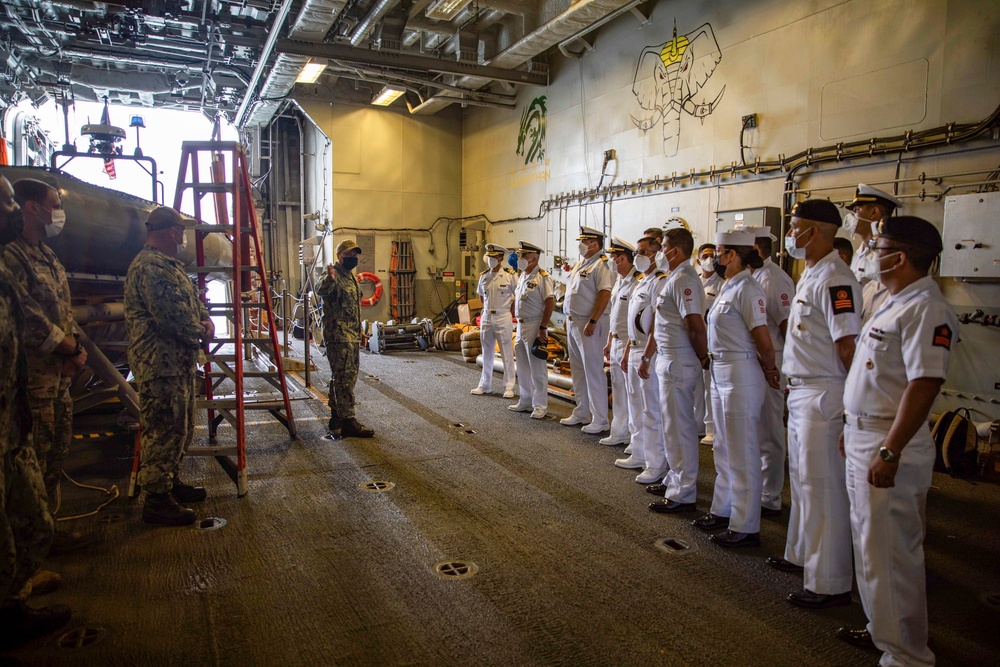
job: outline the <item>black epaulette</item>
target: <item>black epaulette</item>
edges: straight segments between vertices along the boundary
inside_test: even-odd
[[[512,269],[508,267],[504,267],[503,270],[509,274],[515,274],[515,271]]]
[[[660,270],[657,270],[654,275],[659,279],[661,279],[665,277],[667,277],[668,274]]]
[[[491,272],[493,270],[489,269],[488,269],[483,271],[479,274],[480,276],[485,275]]]

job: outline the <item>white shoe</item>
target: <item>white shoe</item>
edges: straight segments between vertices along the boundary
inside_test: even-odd
[[[606,424],[602,425],[593,422],[583,427],[582,426],[581,431],[588,434],[599,434],[603,432],[608,431],[610,427]]]
[[[526,404],[516,403],[508,406],[508,410],[516,412],[527,412],[531,411],[532,407],[530,404]]]
[[[630,443],[630,435],[618,437],[612,435],[607,437],[603,438],[598,441],[600,445],[610,446],[629,445]]]
[[[667,470],[661,469],[657,469],[645,468],[635,479],[636,482],[642,484],[650,484],[662,482]]]
[[[503,394],[503,398],[507,399],[511,399],[515,397],[514,391],[510,389],[506,390],[505,390]]]
[[[489,393],[488,391],[483,389],[483,388],[477,386],[469,392],[473,395],[483,395]]]
[[[531,413],[531,419],[543,419],[547,413],[546,408],[539,407],[535,407]]]
[[[630,455],[628,458],[617,459],[614,463],[615,466],[626,469],[634,469],[641,470],[645,468],[645,461],[637,459]]]
[[[589,423],[588,420],[581,418],[571,414],[569,417],[561,419],[559,423],[566,426],[574,426]]]
[[[701,445],[714,446],[714,434],[708,434],[701,439],[700,442]]]
[[[624,452],[627,456],[632,454],[632,447],[631,443],[625,448]]]

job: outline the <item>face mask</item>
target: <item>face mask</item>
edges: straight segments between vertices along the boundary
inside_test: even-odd
[[[797,239],[807,232],[804,232],[797,236],[786,236],[785,241],[785,248],[789,256],[795,259],[805,259],[806,255],[806,248],[812,239],[800,248],[797,244]]]
[[[637,255],[635,258],[634,267],[642,273],[646,273],[649,269],[652,264],[651,258],[643,255]]]
[[[590,245],[581,241],[578,246],[580,256],[585,256],[590,250]]]
[[[726,266],[720,263],[720,258],[717,256],[713,258],[713,267],[716,274],[725,279],[726,273]]]
[[[871,225],[874,225],[874,221],[861,217],[852,211],[845,215],[843,223],[843,230],[847,233],[848,237],[852,237],[856,234],[858,223],[863,220]]]
[[[703,272],[709,273],[715,271],[715,266],[714,257],[709,257],[700,260],[699,264]]]
[[[66,218],[65,212],[60,209],[51,210],[51,222],[44,227],[48,238],[52,238],[59,235],[62,231],[65,224]]]
[[[888,273],[896,268],[895,266],[889,269],[881,270],[881,259],[900,254],[899,251],[891,253],[880,258],[876,251],[871,251],[864,257],[863,264],[863,277],[867,278],[872,281],[881,282],[881,278],[884,273]]]
[[[489,256],[488,255],[483,257],[491,270],[496,268],[499,263],[499,259],[495,257]]]
[[[517,269],[521,271],[526,271],[528,267],[528,260],[520,256],[517,261]]]
[[[341,264],[346,270],[350,271],[357,267],[359,259],[357,256],[347,256],[343,258]]]

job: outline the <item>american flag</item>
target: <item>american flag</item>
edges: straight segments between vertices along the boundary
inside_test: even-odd
[[[108,176],[110,180],[114,180],[116,177],[116,173],[113,158],[104,158],[104,167],[103,169]],[[111,125],[108,100],[105,97],[105,104],[101,119],[101,123],[105,125]]]

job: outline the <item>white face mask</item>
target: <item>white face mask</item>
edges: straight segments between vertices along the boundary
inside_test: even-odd
[[[714,272],[715,268],[714,259],[713,257],[709,257],[700,260],[699,265],[703,272],[708,273]]]
[[[880,258],[876,251],[872,250],[864,257],[862,269],[864,277],[877,282],[882,282],[881,278],[884,273],[888,273],[896,268],[895,266],[885,270],[881,270],[881,260],[901,253],[898,251],[885,255]]]
[[[528,260],[523,257],[519,257],[517,261],[517,269],[521,271],[526,271],[529,264]]]
[[[637,255],[635,258],[634,265],[636,269],[642,273],[645,273],[649,270],[652,263],[651,259],[647,256],[641,255]]]
[[[499,263],[499,259],[488,255],[484,255],[484,260],[488,265],[491,270],[497,267]]]
[[[812,237],[804,246],[800,247],[797,244],[797,239],[813,228],[809,228],[806,232],[803,232],[797,236],[791,235],[785,237],[785,249],[789,256],[795,259],[805,259],[806,255],[806,246],[812,242]]]
[[[581,241],[578,246],[580,256],[585,256],[590,250],[589,244]]]
[[[875,224],[875,221],[863,218],[852,211],[846,214],[843,221],[843,230],[847,233],[848,237],[852,237],[856,234],[859,221],[865,221],[871,226]]]
[[[62,231],[64,227],[66,219],[66,215],[64,211],[60,209],[55,209],[51,211],[51,222],[45,226],[45,229],[47,238],[52,238],[58,236]]]

